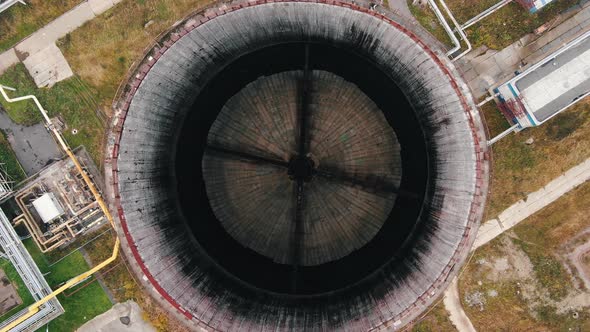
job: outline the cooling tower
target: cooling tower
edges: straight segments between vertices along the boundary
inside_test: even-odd
[[[485,205],[489,167],[483,125],[466,84],[434,40],[419,30],[412,32],[400,17],[371,9],[370,3],[331,1],[266,1],[233,2],[202,11],[175,26],[148,52],[126,86],[112,129],[106,170],[112,178],[112,205],[117,212],[126,253],[147,287],[163,305],[183,315],[191,328],[215,331],[360,331],[398,329],[414,319],[439,297],[462,264],[472,244]]]

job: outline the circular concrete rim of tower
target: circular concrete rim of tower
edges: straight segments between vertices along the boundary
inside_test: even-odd
[[[467,87],[458,77],[460,76],[443,54],[434,51],[413,33],[406,29],[394,20],[390,18],[391,14],[384,15],[347,2],[333,1],[316,1],[317,5],[326,5],[339,7],[373,16],[377,20],[386,23],[392,28],[404,34],[423,50],[437,66],[446,78],[446,82],[455,92],[464,113],[466,122],[465,126],[470,130],[474,159],[472,203],[465,218],[461,240],[456,243],[456,248],[439,275],[431,276],[430,286],[414,299],[408,299],[402,311],[393,313],[385,299],[382,303],[376,303],[373,312],[379,308],[379,313],[371,312],[381,318],[375,322],[361,322],[363,327],[369,326],[371,330],[394,328],[402,326],[422,312],[445,288],[464,260],[474,240],[478,225],[482,215],[487,193],[488,173],[487,148],[485,144],[485,135],[481,121]],[[121,151],[126,148],[120,145],[124,130],[135,129],[124,127],[133,98],[150,70],[165,53],[174,46],[175,42],[193,30],[225,14],[252,7],[276,3],[296,4],[309,2],[287,1],[257,1],[255,2],[243,2],[207,11],[202,15],[198,15],[194,20],[190,19],[165,38],[161,48],[152,49],[150,57],[146,58],[138,68],[126,88],[127,93],[121,102],[120,112],[114,121],[111,136],[113,143],[108,147],[111,158],[113,192],[114,196],[113,202],[118,214],[122,232],[129,245],[129,249],[145,278],[155,288],[156,292],[188,319],[193,321],[196,325],[206,329],[217,329],[212,321],[198,316],[199,314],[187,308],[186,303],[177,300],[174,289],[166,289],[160,280],[153,275],[146,263],[146,253],[140,254],[142,249],[137,240],[138,234],[131,231],[129,226],[131,211],[127,210],[120,200],[126,194],[121,189],[121,182],[125,181],[120,178],[119,159]],[[390,296],[388,301],[398,302]]]

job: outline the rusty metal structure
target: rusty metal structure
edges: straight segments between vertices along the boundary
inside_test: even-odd
[[[118,107],[108,145],[107,176],[126,252],[161,303],[183,315],[190,327],[214,331],[267,331],[312,330],[364,331],[398,329],[415,319],[442,293],[465,259],[476,234],[486,201],[489,169],[486,135],[470,91],[437,43],[421,31],[410,31],[402,19],[369,3],[337,1],[261,1],[235,2],[211,7],[179,23],[149,51],[130,79]]]
[[[14,225],[24,224],[42,253],[47,252],[68,244],[84,233],[106,223],[105,218],[91,192],[74,164],[70,159],[65,158],[45,168],[15,193],[15,200],[22,213],[13,220]],[[53,220],[43,220],[41,213],[34,204],[39,198],[49,195],[52,197],[55,205],[59,207],[60,213]],[[98,177],[98,172],[84,149],[80,149],[76,152],[81,161],[83,160],[85,169],[94,177]]]

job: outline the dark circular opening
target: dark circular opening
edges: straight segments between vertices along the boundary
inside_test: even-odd
[[[429,174],[426,144],[423,133],[412,107],[396,83],[377,66],[363,49],[351,49],[343,45],[315,42],[299,42],[269,46],[239,56],[225,64],[220,64],[221,69],[205,85],[185,119],[178,137],[175,161],[176,189],[183,217],[191,231],[200,253],[196,255],[200,265],[207,267],[209,273],[225,280],[226,287],[242,292],[244,287],[295,296],[310,296],[357,286],[379,276],[379,271],[386,263],[403,258],[406,250],[411,248],[425,198]],[[315,156],[307,154],[309,147],[298,143],[300,138],[307,137],[298,130],[293,154],[277,155],[263,149],[248,151],[230,146],[213,144],[209,136],[217,122],[229,100],[258,80],[292,71],[302,72],[302,85],[297,88],[299,98],[296,107],[299,113],[314,112],[313,108],[305,110],[305,105],[313,105],[317,97],[311,92],[306,93],[305,82],[314,71],[328,72],[362,92],[377,107],[399,143],[399,156],[401,160],[401,179],[397,184],[378,174],[339,172],[339,164],[330,165],[314,160]],[[291,196],[294,202],[290,212],[293,219],[292,233],[305,232],[297,227],[297,204],[298,188],[309,188],[314,185],[327,187],[329,181],[344,182],[358,192],[366,193],[388,207],[382,207],[385,211],[382,224],[371,238],[344,256],[317,264],[302,264],[305,249],[296,243],[286,247],[290,258],[282,261],[263,255],[232,236],[220,221],[219,215],[224,208],[213,204],[210,190],[216,180],[211,180],[207,174],[217,174],[216,178],[228,178],[218,174],[223,168],[208,167],[207,158],[227,159],[229,154],[230,159],[259,165],[278,161],[285,163],[284,176],[291,184]],[[239,183],[226,183],[219,191],[226,197],[249,197],[248,188]],[[362,152],[374,159],[379,159],[374,150],[362,147]],[[322,170],[331,174],[321,181],[318,173]],[[306,209],[318,209],[321,204],[317,202]],[[397,274],[409,273],[410,266],[407,271],[400,269]],[[324,195],[328,197],[333,193],[324,189]],[[274,91],[258,91],[262,95]]]
[[[299,181],[310,182],[315,172],[315,164],[313,160],[309,157],[305,156],[294,156],[288,163],[288,174],[290,179],[294,181]]]

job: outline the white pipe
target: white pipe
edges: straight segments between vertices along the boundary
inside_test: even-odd
[[[490,15],[501,8],[508,4],[512,2],[512,0],[503,0],[498,3],[482,12],[469,20],[462,25],[460,29],[466,29],[471,26],[475,24],[484,18]]]
[[[439,0],[448,15],[455,26],[461,37],[465,42],[467,45],[467,49],[462,53],[456,57],[453,58],[452,61],[455,61],[459,59],[468,53],[472,50],[472,46],[464,32],[449,9],[444,0]]]
[[[455,47],[446,53],[447,57],[453,54],[458,51],[461,47],[459,40],[456,37],[453,32],[451,28],[446,21],[443,14],[442,13],[435,2],[435,0],[428,0],[428,2],[445,30],[451,39]]]
[[[496,94],[489,96],[484,100],[481,102],[477,104],[478,109],[480,107],[481,107],[488,102],[492,100],[496,97],[500,95],[501,94],[497,93]]]
[[[487,143],[488,147],[492,145],[501,139],[505,137],[516,130],[519,126],[519,124],[516,124],[514,125],[500,134],[493,138],[489,141]]]
[[[31,99],[33,100],[44,118],[49,130],[51,130],[58,141],[58,142],[65,152],[69,150],[69,148],[53,124],[48,116],[46,110],[42,106],[36,96],[32,95],[22,96],[23,97],[12,98],[8,97],[4,89],[7,89],[15,92],[15,88],[6,87],[0,84],[0,92],[5,99],[9,102],[14,102]]]

